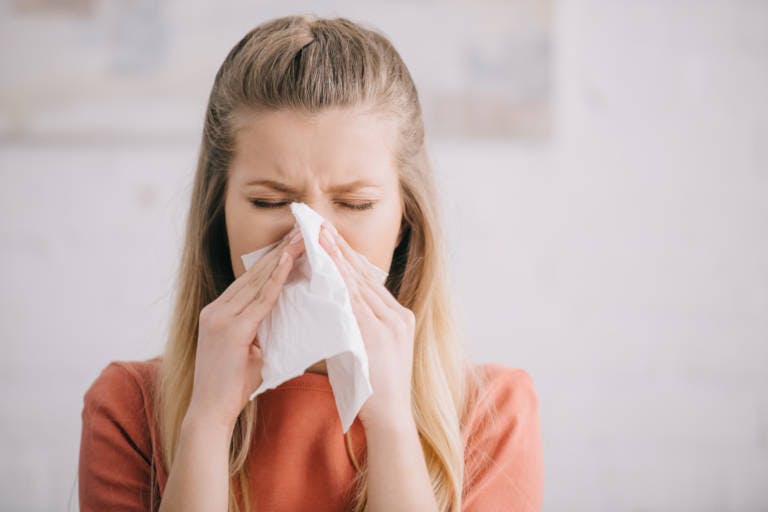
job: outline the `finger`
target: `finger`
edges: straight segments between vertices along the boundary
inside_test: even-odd
[[[281,253],[285,248],[289,247],[292,241],[296,241],[296,237],[301,237],[301,233],[297,225],[287,234],[281,239],[279,243],[272,248],[234,281],[220,297],[226,303],[231,302],[238,294],[249,280],[255,279],[264,274],[267,268],[271,269],[276,265]]]
[[[367,299],[368,294],[364,291],[364,282],[359,276],[355,276],[356,271],[351,266],[340,252],[336,252],[334,257],[337,261],[337,265],[341,265],[341,272],[348,284],[347,288],[351,306],[358,320],[370,320],[379,319],[379,316],[374,312],[373,308]]]
[[[281,249],[272,260],[271,268],[264,269],[252,275],[236,293],[234,297],[229,301],[228,305],[236,315],[251,302],[261,293],[265,282],[269,276],[268,272],[273,272],[279,263],[279,259],[282,253],[286,253],[293,261],[301,254],[304,249],[303,239],[299,236],[293,242]]]
[[[351,292],[357,288],[357,278],[355,275],[356,272],[346,260],[337,245],[334,244],[332,239],[327,231],[323,229],[321,229],[319,240],[321,245],[331,257],[345,281]]]
[[[328,233],[321,230],[320,243],[324,247],[331,257],[339,270],[347,286],[353,308],[366,317],[375,318],[381,318],[375,313],[371,304],[369,304],[366,297],[370,296],[370,292],[366,293],[362,288],[364,285],[364,278],[359,273],[346,259],[343,254],[333,242]]]
[[[357,269],[363,277],[365,282],[370,284],[372,289],[376,294],[388,307],[396,310],[403,307],[383,284],[374,278],[368,270],[365,263],[362,259],[362,255],[354,250],[330,223],[323,223],[322,226],[331,237],[336,244],[347,259],[351,259],[358,262]]]
[[[255,337],[260,323],[272,309],[289,274],[293,264],[294,258],[285,250],[279,260],[277,265],[263,285],[260,292],[257,297],[244,307],[242,311],[238,314],[238,318],[247,324],[249,329],[249,334]]]
[[[362,279],[358,289],[365,299],[373,313],[381,320],[386,323],[391,324],[398,321],[398,317],[395,311],[383,301],[381,297],[374,291],[374,287],[367,279]]]
[[[366,279],[366,283],[370,284],[370,288],[389,308],[397,311],[404,307],[390,291],[385,284],[373,279]]]
[[[342,268],[348,276],[353,276],[355,286],[352,292],[362,298],[367,305],[371,313],[377,318],[383,321],[392,322],[397,321],[397,317],[372,288],[370,276],[364,273],[366,269],[358,254],[343,240],[343,244],[337,243],[342,237],[328,224],[324,222],[321,235],[334,253],[333,257],[339,259]],[[351,263],[350,259],[358,263]]]
[[[350,303],[356,318],[358,319],[358,323],[360,326],[361,321],[366,322],[377,321],[381,321],[361,294],[359,293],[350,296]]]
[[[321,225],[321,229],[331,237],[331,241],[335,243],[352,266],[363,276],[367,278],[371,277],[369,272],[360,254],[355,251],[330,223],[325,222]]]
[[[298,232],[299,228],[296,224],[283,238],[280,243],[274,247],[242,274],[231,283],[220,296],[217,300],[219,300],[223,303],[229,302],[236,294],[245,283],[249,279],[255,274],[259,273],[260,270],[266,267],[279,256],[281,247],[286,243],[290,242],[293,236]]]

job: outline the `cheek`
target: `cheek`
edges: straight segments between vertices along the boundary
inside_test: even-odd
[[[289,230],[292,225],[292,218],[288,212],[288,228],[281,228],[282,224],[271,217],[260,213],[249,201],[228,202],[225,206],[226,229],[232,266],[235,277],[239,277],[245,270],[241,256],[267,246],[276,241]]]
[[[336,226],[349,245],[357,252],[365,256],[371,263],[388,272],[401,221],[397,218],[385,221],[349,223],[349,227]]]
[[[225,206],[225,217],[226,231],[230,254],[233,272],[235,278],[239,277],[245,270],[242,260],[239,256],[247,252],[246,248],[250,242],[247,238],[249,230],[246,229],[247,223],[247,219],[241,210],[241,206],[232,204],[229,200]]]

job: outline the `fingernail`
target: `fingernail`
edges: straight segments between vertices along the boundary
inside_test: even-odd
[[[332,233],[337,234],[339,234],[338,233],[337,229],[332,225],[333,224],[327,223],[328,228],[330,229]]]
[[[295,244],[301,237],[301,232],[299,231],[294,234],[289,243],[289,245]]]
[[[288,257],[288,254],[285,252],[283,252],[280,257],[279,260],[278,265],[280,265],[284,264]]]

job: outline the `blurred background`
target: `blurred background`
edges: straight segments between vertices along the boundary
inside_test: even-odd
[[[385,2],[347,1],[203,1],[0,0],[0,375],[0,509],[7,511],[77,510],[77,465],[83,392],[110,361],[144,359],[162,351],[205,106],[215,72],[230,48],[253,26],[272,17],[303,13],[346,17],[382,30],[400,51],[420,90],[445,219],[458,314],[472,360],[525,368],[534,378],[540,403],[545,455],[545,511],[766,511],[768,505],[768,2],[757,0],[637,1],[564,1],[504,0]]]

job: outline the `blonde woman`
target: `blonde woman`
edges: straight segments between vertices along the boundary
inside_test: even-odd
[[[400,56],[382,33],[342,18],[325,19],[307,15],[273,19],[254,28],[230,51],[215,77],[206,113],[169,338],[163,354],[145,361],[115,361],[107,365],[85,393],[79,467],[79,498],[82,511],[373,511],[538,511],[542,506],[543,470],[537,399],[531,377],[525,370],[467,362],[454,332],[435,188],[424,142],[422,114],[416,89]],[[324,225],[320,243],[335,261],[347,285],[368,354],[373,392],[344,436],[323,360],[301,375],[248,400],[261,381],[262,359],[256,329],[271,309],[292,266],[305,247],[288,206],[293,200],[306,203],[337,229]],[[279,240],[275,248],[246,272],[239,256]],[[359,255],[390,273],[383,286],[366,275]]]

